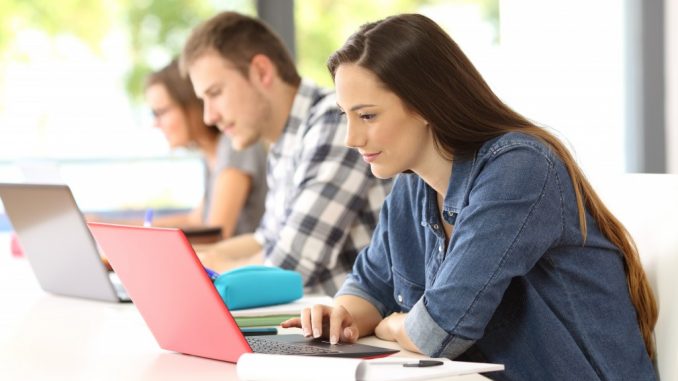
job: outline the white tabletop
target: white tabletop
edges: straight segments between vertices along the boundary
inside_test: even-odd
[[[4,380],[171,380],[199,379],[204,380],[238,380],[235,364],[174,353],[160,349],[134,305],[100,302],[50,295],[40,289],[26,260],[12,257],[9,252],[9,240],[6,233],[0,233],[0,377]],[[397,348],[397,345],[371,337],[360,340],[369,344]],[[487,380],[481,374],[449,378],[456,381]],[[401,352],[395,356],[418,356],[410,352]]]

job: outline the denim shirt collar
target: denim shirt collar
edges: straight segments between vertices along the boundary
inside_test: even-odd
[[[469,180],[476,160],[475,156],[469,159],[455,160],[452,167],[447,190],[443,203],[443,217],[447,223],[454,225],[456,220],[457,215],[462,208],[469,184]],[[437,198],[436,191],[427,184],[425,184],[426,190],[423,200],[422,209],[423,211],[421,225],[427,227],[433,231],[436,235],[443,236],[443,232],[440,228],[440,221],[437,204]]]

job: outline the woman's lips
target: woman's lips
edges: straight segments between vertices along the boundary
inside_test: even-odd
[[[235,126],[235,124],[233,123],[229,123],[231,124],[226,125],[221,128],[221,131],[224,133],[231,133],[233,130]]]
[[[378,153],[362,153],[363,160],[367,162],[367,163],[371,163],[377,159],[381,152],[376,152]]]

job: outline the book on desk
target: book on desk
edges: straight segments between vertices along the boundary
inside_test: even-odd
[[[304,308],[309,308],[317,304],[332,305],[333,302],[331,297],[323,295],[309,295],[290,303],[263,307],[235,310],[230,310],[239,327],[253,327],[274,326],[278,325],[282,322],[291,318],[298,317]]]

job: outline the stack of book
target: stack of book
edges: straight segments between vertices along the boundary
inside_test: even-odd
[[[290,303],[256,308],[236,310],[230,311],[237,323],[241,327],[253,327],[274,326],[278,325],[282,322],[291,318],[298,317],[304,308],[309,308],[316,304],[333,305],[332,297],[326,296],[305,296],[300,299]]]

